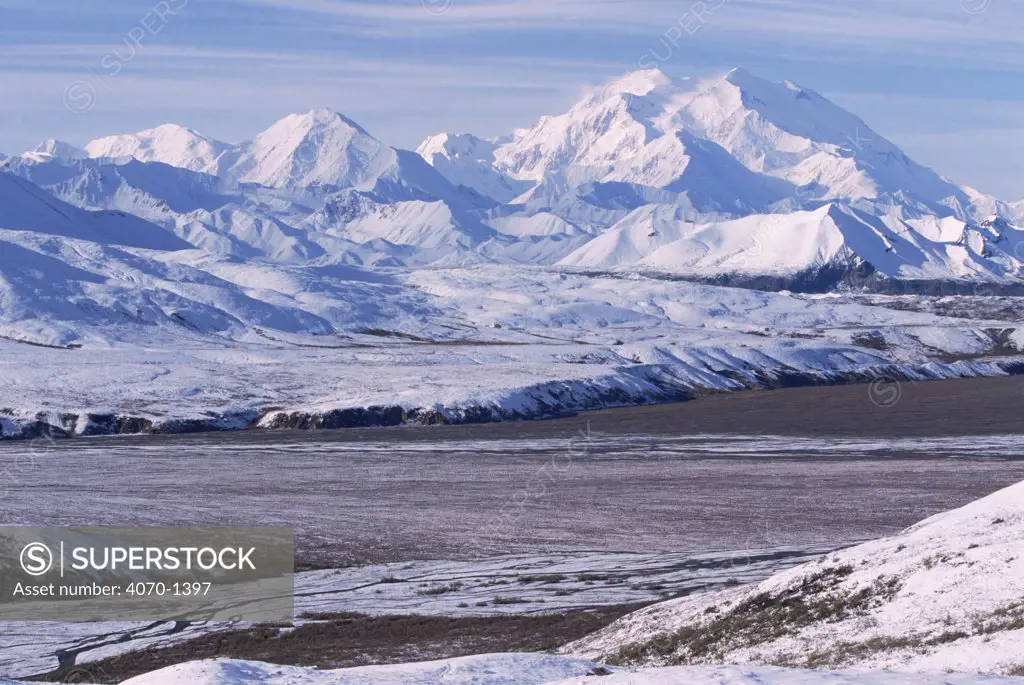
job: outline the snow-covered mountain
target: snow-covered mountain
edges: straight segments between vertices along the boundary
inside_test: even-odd
[[[109,136],[92,141],[80,151],[68,146],[41,158],[42,146],[32,159],[39,161],[52,158],[74,159],[84,156],[114,160],[133,159],[144,162],[155,162],[213,175],[233,183],[255,184],[275,188],[324,188],[336,190],[348,188],[377,192],[389,201],[399,193],[403,199],[417,194],[435,196],[453,192],[451,184],[417,155],[392,148],[373,137],[357,123],[337,112],[322,109],[286,116],[249,140],[233,145],[212,139],[185,127],[168,124],[134,134]]]
[[[559,262],[564,266],[594,268],[626,266],[703,277],[727,275],[793,277],[824,272],[840,272],[867,266],[875,273],[896,279],[937,280],[960,278],[968,280],[1014,282],[1020,275],[1020,256],[1024,251],[1024,232],[996,220],[975,227],[953,217],[908,219],[893,215],[877,217],[842,204],[829,203],[816,210],[752,216],[717,222],[695,222],[674,205],[649,205],[638,208],[618,223]]]
[[[8,173],[0,173],[0,230],[15,243],[19,237],[11,234],[19,233],[21,238],[27,240],[35,236],[45,236],[52,240],[69,239],[85,241],[101,245],[113,245],[151,250],[171,250],[190,249],[191,245],[155,225],[124,212],[92,212],[83,210],[61,201],[37,186]],[[5,257],[14,252],[14,248],[5,245]],[[1,269],[0,277],[7,274]]]
[[[952,182],[913,161],[863,121],[814,92],[789,82],[773,83],[736,68],[717,80],[674,79],[657,69],[629,73],[589,93],[563,114],[543,117],[534,125],[488,141],[469,134],[442,134],[426,139],[415,153],[387,146],[345,115],[324,109],[286,116],[249,140],[230,145],[174,124],[94,140],[81,149],[55,140],[2,163],[4,168],[83,210],[120,210],[153,221],[208,254],[292,264],[312,262],[390,267],[421,267],[495,262],[577,269],[636,269],[750,284],[828,288],[844,282],[957,281],[967,288],[978,283],[1024,284],[1024,203],[1007,203]]]
[[[143,162],[154,161],[195,171],[211,171],[218,156],[229,148],[227,144],[202,135],[191,129],[173,124],[165,124],[133,134],[114,135],[94,140],[85,145],[84,149],[88,156],[94,158],[133,158]]]
[[[854,115],[816,93],[789,82],[769,83],[739,68],[713,80],[673,79],[656,69],[630,73],[590,93],[564,114],[543,117],[533,126],[493,140],[448,135],[432,136],[420,146],[419,153],[452,181],[464,183],[518,210],[511,214],[554,217],[592,232],[596,238],[558,260],[564,266],[595,268],[642,268],[711,278],[734,275],[798,277],[852,269],[890,279],[1017,282],[1021,277],[1022,233],[1012,222],[1020,221],[1021,207],[959,186],[920,165]]]
[[[495,203],[468,188],[455,186],[413,152],[387,147],[345,116],[325,109],[287,117],[252,139],[232,147],[178,126],[165,125],[137,134],[110,137],[87,144],[85,152],[55,143],[3,163],[5,169],[37,184],[64,200],[86,209],[116,209],[155,221],[202,250],[218,254],[291,263],[310,261],[400,266],[430,263],[473,248],[498,235],[480,219]]]
[[[214,164],[217,175],[235,180],[275,187],[329,186],[341,188],[370,186],[383,175],[393,172],[398,160],[396,151],[377,140],[356,123],[340,114],[327,110],[316,110],[303,114],[288,115],[253,138],[229,149]]]
[[[88,156],[86,152],[68,143],[51,138],[42,141],[34,150],[23,153],[22,158],[38,161],[47,161],[53,159],[64,159],[68,160],[79,159]],[[4,161],[1,157],[0,161]]]
[[[721,156],[720,166],[714,166],[714,148],[719,148],[750,172],[785,182],[770,186],[798,206],[812,200],[874,200],[902,195],[901,201],[923,210],[949,212],[972,201],[962,189],[912,160],[861,120],[812,91],[789,82],[772,84],[738,68],[713,81],[673,80],[658,69],[633,72],[592,92],[563,115],[542,117],[534,126],[493,141],[473,140],[466,154],[437,155],[439,136],[427,140],[419,150],[447,176],[461,181],[497,176],[536,184],[556,182],[570,190],[588,182],[624,182],[652,188],[691,190],[690,182],[715,177],[707,183],[720,191],[742,196],[751,189],[751,179],[727,168]],[[482,161],[492,164],[491,175],[480,170]],[[687,168],[695,163],[704,165],[687,176]],[[477,189],[486,193],[490,185],[479,183]]]

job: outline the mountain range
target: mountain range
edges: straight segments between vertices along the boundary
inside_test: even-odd
[[[352,267],[364,281],[376,270],[462,266],[494,263],[577,271],[633,270],[725,283],[825,290],[852,283],[891,286],[911,281],[950,284],[963,288],[1024,286],[1024,202],[1008,203],[958,184],[917,163],[863,121],[816,93],[789,82],[773,83],[737,68],[714,80],[674,79],[657,70],[636,71],[593,90],[567,111],[501,137],[484,139],[466,133],[429,136],[415,151],[392,148],[346,116],[326,109],[287,116],[251,139],[231,145],[175,124],[93,140],[80,148],[54,139],[0,162],[0,296],[11,311],[39,306],[32,298],[64,302],[70,292],[87,293],[90,281],[113,286],[110,308],[153,281],[126,282],[126,259],[181,296],[183,283],[218,278],[224,264],[244,264],[253,269]],[[84,264],[83,255],[105,253]],[[24,266],[38,263],[33,277]]]

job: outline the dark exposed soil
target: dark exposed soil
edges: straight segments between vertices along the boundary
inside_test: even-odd
[[[494,617],[448,617],[404,616],[370,617],[358,614],[343,614],[319,617],[317,622],[305,624],[293,630],[272,626],[264,626],[209,635],[167,648],[139,651],[42,675],[31,679],[50,682],[112,683],[182,662],[214,658],[238,658],[286,665],[311,666],[326,669],[441,659],[482,653],[547,651],[600,629],[641,606],[631,605],[553,615],[514,615]]]

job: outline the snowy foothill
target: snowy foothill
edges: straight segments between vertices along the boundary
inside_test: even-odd
[[[643,277],[591,276],[499,266],[375,274],[345,267],[300,268],[193,260],[76,242],[75,249],[60,253],[73,266],[41,281],[22,262],[5,273],[25,276],[8,294],[0,326],[0,361],[6,381],[0,392],[0,424],[5,438],[46,426],[71,435],[155,429],[174,431],[184,422],[214,428],[381,425],[443,417],[447,421],[537,418],[587,409],[693,398],[704,393],[807,383],[869,381],[882,376],[920,380],[1015,373],[1019,333],[1007,321],[964,318],[857,303],[841,298],[764,293]],[[359,418],[336,413],[373,407],[377,413]],[[57,269],[55,258],[38,266]]]
[[[961,508],[929,518],[895,536],[839,551],[750,586],[672,600],[637,612],[599,632],[565,648],[565,653],[616,663],[641,666],[721,663],[838,669],[884,669],[915,672],[972,672],[1000,675],[1021,674],[1024,667],[1024,487],[1022,482]]]
[[[185,682],[197,685],[232,685],[244,683],[265,683],[269,685],[383,685],[415,684],[424,685],[541,685],[574,676],[583,676],[597,667],[590,661],[539,654],[494,654],[420,663],[364,667],[326,671],[234,660],[215,660],[174,666],[124,681],[124,685],[178,685]]]

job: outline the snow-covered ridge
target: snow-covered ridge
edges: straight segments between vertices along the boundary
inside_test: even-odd
[[[93,158],[133,158],[144,162],[155,161],[196,171],[209,171],[217,158],[229,146],[225,143],[207,137],[191,129],[174,124],[164,124],[137,133],[109,136],[91,141],[84,146],[84,155]]]
[[[620,663],[654,665],[726,663],[828,668],[886,669],[922,672],[973,672],[995,674],[1020,674],[1024,668],[1024,491],[1023,482],[954,511],[932,517],[895,536],[833,553],[818,561],[786,571],[753,586],[670,601],[627,616],[601,632],[568,646],[565,652]]]

